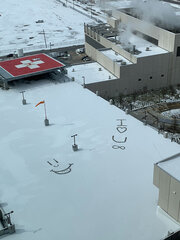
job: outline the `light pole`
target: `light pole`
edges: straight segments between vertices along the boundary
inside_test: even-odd
[[[44,37],[45,47],[47,48],[46,36],[45,33],[44,29],[43,29],[42,33]]]
[[[75,134],[71,136],[73,138],[74,142],[74,144],[72,146],[73,151],[77,151],[78,150],[78,146],[75,142],[75,137],[78,135],[76,134]]]
[[[83,88],[85,88],[85,76],[82,76],[83,82]]]
[[[50,42],[50,52],[52,50],[52,46],[53,46],[55,45]]]
[[[22,94],[22,104],[25,105],[26,105],[26,98],[25,100],[24,95],[25,91],[24,91],[19,92]]]

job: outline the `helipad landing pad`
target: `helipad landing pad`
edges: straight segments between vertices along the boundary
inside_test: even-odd
[[[37,55],[33,55],[15,59],[11,60],[5,61],[0,62],[0,74],[4,79],[5,80],[9,81],[15,79],[32,76],[33,75],[43,74],[52,70],[58,69],[64,66],[65,65],[58,61],[54,59],[45,54],[35,54]]]

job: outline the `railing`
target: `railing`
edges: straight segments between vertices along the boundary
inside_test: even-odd
[[[99,23],[102,22],[102,19],[100,19],[97,17],[92,16],[93,12],[92,13],[92,8],[90,12],[86,13],[84,11],[80,10],[75,6],[77,5],[72,2],[75,0],[71,1],[67,1],[69,0],[64,1],[60,0],[56,0],[59,2],[63,4],[64,5],[65,4],[66,6],[65,1],[67,4],[67,2],[71,4],[73,4],[73,6],[69,5],[71,6],[67,6],[74,10],[87,17],[93,20],[94,20]],[[101,18],[103,18],[102,15]]]
[[[55,43],[50,45],[46,48],[44,44],[33,46],[25,47],[21,47],[10,49],[4,50],[0,50],[0,56],[3,56],[11,53],[13,53],[11,54],[16,53],[17,49],[22,48],[23,48],[23,51],[27,53],[28,52],[30,52],[40,50],[48,50],[53,49],[66,47],[71,46],[84,44],[84,39],[78,39],[80,40],[75,40],[63,42]]]

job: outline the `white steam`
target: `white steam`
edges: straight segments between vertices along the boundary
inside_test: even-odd
[[[171,5],[162,1],[156,0],[132,0],[133,9],[133,13],[138,14],[136,15],[141,16],[142,19],[152,23],[155,24],[157,23],[166,28],[171,29],[175,28],[180,27],[179,17],[177,17],[174,9]]]

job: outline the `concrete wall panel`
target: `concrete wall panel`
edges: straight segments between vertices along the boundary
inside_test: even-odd
[[[180,214],[179,215],[180,211],[180,182],[175,179],[172,177],[171,176],[170,191],[169,197],[168,214],[171,215],[175,220],[179,220]]]
[[[154,164],[153,180],[153,184],[157,187],[159,188],[160,176],[159,168],[157,164]]]
[[[161,169],[159,171],[160,175],[159,188],[159,196],[158,205],[167,212],[168,212],[169,198],[170,187],[171,177],[165,172]]]

